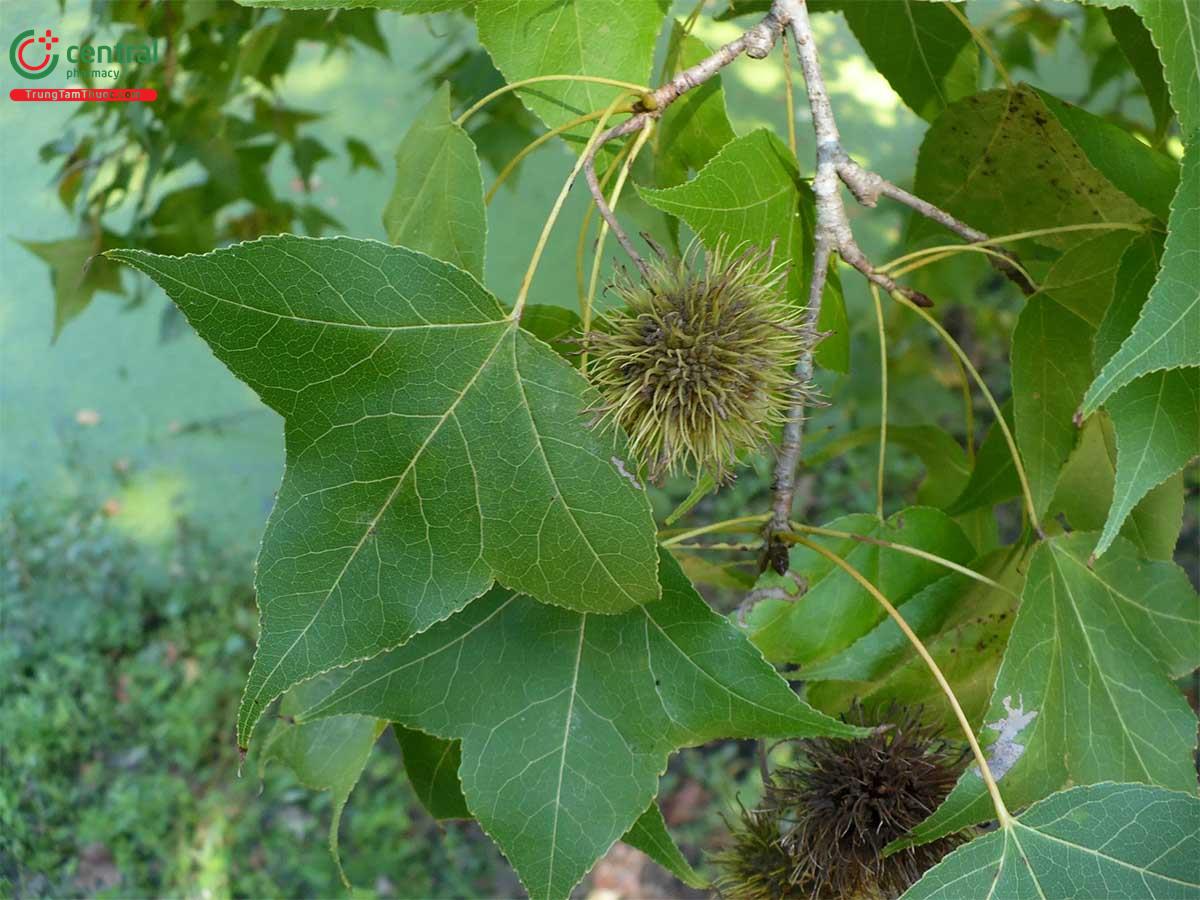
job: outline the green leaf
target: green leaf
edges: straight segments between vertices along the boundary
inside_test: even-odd
[[[719,75],[682,95],[663,112],[656,142],[656,180],[659,187],[670,187],[686,182],[690,172],[701,170],[735,135],[727,114],[724,93]],[[663,74],[668,79],[678,72],[710,56],[712,51],[703,41],[685,32],[680,22],[674,20]]]
[[[45,242],[17,240],[20,244],[47,264],[54,293],[54,315],[52,340],[56,340],[65,325],[85,310],[98,290],[120,295],[125,293],[121,281],[119,267],[99,254],[115,243],[115,236],[103,231],[96,234]]]
[[[884,3],[847,2],[844,9],[846,21],[873,64],[907,105],[925,120],[934,121],[950,103],[976,92],[979,76],[978,51],[969,30],[950,10],[939,4],[909,0],[894,0]]]
[[[1093,346],[1093,366],[1098,371],[1114,355],[1132,331],[1155,281],[1163,250],[1161,236],[1154,233],[1146,233],[1136,237],[1120,256],[1112,289],[1112,298],[1098,326]]]
[[[724,238],[732,248],[746,243],[765,250],[775,241],[777,257],[789,260],[788,295],[793,302],[804,304],[811,275],[815,213],[811,189],[800,180],[794,156],[772,131],[759,129],[728,143],[691,181],[666,189],[637,188],[649,205],[684,220],[709,248]],[[821,365],[839,372],[849,371],[849,330],[840,285],[832,279],[826,286],[818,328],[833,333],[817,347],[816,358]]]
[[[1075,526],[1088,530],[1105,528],[1095,552],[1100,556],[1117,530],[1132,538],[1150,558],[1170,558],[1175,548],[1182,505],[1181,487],[1168,478],[1200,450],[1197,444],[1200,431],[1194,399],[1197,370],[1190,368],[1149,373],[1118,391],[1107,401],[1116,436],[1107,435],[1117,463],[1116,471],[1107,473],[1108,491],[1099,490],[1092,480],[1080,485],[1079,496],[1102,496],[1112,507],[1094,523]],[[1132,331],[1155,280],[1162,243],[1154,234],[1136,238],[1121,258],[1115,285],[1114,299],[1098,329],[1093,352],[1097,368],[1111,358]],[[1166,406],[1159,408],[1156,397],[1161,397]],[[1107,433],[1113,430],[1106,421]]]
[[[354,712],[384,717],[447,739],[462,739],[461,777],[468,805],[514,866],[532,897],[565,897],[600,856],[648,809],[671,751],[717,738],[860,733],[804,704],[733,625],[707,607],[667,554],[661,559],[662,599],[620,615],[600,617],[552,607],[497,588],[402,647],[354,667],[345,682],[302,720]]]
[[[919,154],[914,192],[989,234],[998,235],[1059,226],[1111,222],[1137,224],[1151,219],[1153,214],[1118,188],[1047,106],[1039,92],[1022,85],[1014,90],[994,90],[974,95],[952,105],[928,130]],[[1061,250],[1095,234],[1084,231],[1040,237],[1037,242]],[[923,221],[913,228],[913,238],[938,231]]]
[[[1168,224],[1168,233],[1162,266],[1150,295],[1132,332],[1101,370],[1087,392],[1081,410],[1083,416],[1089,416],[1114,393],[1137,378],[1150,372],[1181,367],[1200,366],[1200,279],[1196,276],[1200,265],[1200,137],[1199,133],[1186,148],[1181,179]]]
[[[579,74],[609,78],[647,86],[658,34],[668,8],[664,0],[641,0],[635,3],[608,0],[485,0],[476,4],[476,22],[480,40],[508,82],[549,74]],[[623,89],[603,84],[573,81],[550,81],[535,84],[520,92],[523,102],[552,129],[589,112],[605,109]],[[581,148],[594,129],[596,123],[586,123],[563,134]]]
[[[1136,8],[1142,17],[1160,54],[1172,104],[1178,116],[1182,132],[1188,136],[1200,128],[1200,11],[1195,4],[1176,0],[1136,0]]]
[[[1044,91],[1034,89],[1046,108],[1077,144],[1090,164],[1120,190],[1164,222],[1168,217],[1172,198],[1179,183],[1179,164],[1168,156],[1147,146],[1126,130],[1079,107],[1067,103]]]
[[[956,500],[945,509],[951,516],[959,516],[982,507],[989,507],[1017,496],[1020,492],[1020,485],[1009,448],[1001,429],[994,422],[977,450],[974,468],[966,485]],[[1011,399],[1002,405],[1001,412],[1011,431],[1015,428]]]
[[[747,633],[770,661],[809,664],[822,660],[845,648],[874,628],[886,613],[872,596],[844,571],[814,551],[798,545],[791,550],[789,570],[784,577],[768,571],[761,576],[755,590],[758,601],[747,616]],[[930,508],[912,507],[896,513],[882,523],[874,515],[854,514],[835,519],[823,527],[854,534],[859,538],[835,538],[815,536],[811,539],[824,545],[868,578],[893,604],[900,605],[946,571],[938,564],[872,542],[882,540],[914,547],[963,564],[974,556],[973,548],[959,526],[943,512]]]
[[[522,327],[548,345],[573,366],[578,367],[580,353],[581,320],[573,310],[558,306],[537,304],[528,304],[524,311],[521,322]]]
[[[473,818],[462,793],[459,771],[461,760],[461,742],[456,740],[444,740],[417,730],[394,724],[393,731],[401,748],[405,771],[418,799],[433,818],[440,820]]]
[[[1061,475],[1047,521],[1061,517],[1073,531],[1100,531],[1107,521],[1113,503],[1118,453],[1115,434],[1109,417],[1103,413],[1085,422],[1076,448]],[[1120,528],[1120,533],[1134,544],[1142,555],[1150,559],[1172,559],[1181,528],[1184,499],[1182,476],[1175,476],[1153,489],[1138,503]]]
[[[1005,548],[971,564],[972,569],[1008,587],[1012,594],[952,572],[928,585],[904,604],[902,613],[908,625],[918,634],[950,683],[969,720],[978,726],[983,719],[1016,612],[1018,594],[1024,582],[1024,555]],[[927,717],[939,718],[950,734],[960,727],[938,683],[890,616],[863,637],[836,656],[801,671],[800,676],[807,681],[806,699],[820,710],[833,714],[842,713],[856,700],[869,709],[883,708],[892,701],[923,708]]]
[[[1179,471],[1200,452],[1200,369],[1188,368],[1153,373],[1139,378],[1113,395],[1107,403],[1116,436],[1117,450],[1116,480],[1112,505],[1094,553],[1098,556],[1105,552],[1136,505],[1154,488]]]
[[[1016,809],[1070,785],[1115,780],[1146,783],[1193,792],[1197,781],[1191,753],[1196,743],[1196,718],[1170,679],[1188,673],[1200,660],[1200,603],[1184,572],[1172,563],[1141,561],[1132,546],[1121,540],[1090,569],[1087,560],[1096,535],[1079,532],[1042,541],[1033,554],[1019,608],[985,722],[986,753],[1008,807]],[[995,815],[976,767],[967,770],[939,809],[912,832],[913,842],[921,843],[990,818]]]
[[[695,871],[674,842],[669,833],[661,812],[656,802],[652,802],[650,806],[622,838],[623,842],[638,849],[676,876],[684,884],[697,889],[702,889],[708,887],[708,881]]]
[[[395,154],[396,182],[383,214],[383,223],[389,242],[417,250],[459,266],[479,279],[483,278],[487,226],[480,166],[473,142],[451,118],[449,86],[444,83],[412,124]]]
[[[673,554],[687,576],[694,584],[707,585],[742,594],[753,588],[758,570],[751,571],[744,565],[735,562],[717,563],[703,556],[673,549]]]
[[[306,724],[294,724],[292,717],[323,697],[343,677],[343,673],[330,673],[297,686],[287,693],[280,707],[281,717],[265,740],[259,759],[260,776],[268,763],[277,760],[290,768],[304,785],[311,789],[331,792],[332,816],[328,839],[329,848],[343,883],[350,885],[341,865],[338,847],[339,827],[342,813],[353,789],[359,779],[379,736],[386,727],[387,722],[357,715],[338,716]]]
[[[991,900],[1024,900],[1028,898],[1087,898],[1112,897],[1175,900],[1200,896],[1197,860],[1200,856],[1200,801],[1193,796],[1140,785],[1109,783],[1078,787],[1055,794],[1029,808],[1009,826],[984,835],[953,851],[903,895],[903,900],[958,900],[985,896]]]
[[[1144,236],[1124,230],[1093,233],[1065,251],[1052,265],[1040,284],[1041,291],[1083,320],[1092,328],[1100,325],[1112,301],[1120,264],[1127,247],[1133,242],[1143,240]]]
[[[625,473],[618,437],[589,429],[585,413],[599,401],[577,372],[508,317],[497,300],[461,269],[404,248],[349,238],[318,240],[281,235],[195,257],[163,257],[136,251],[112,252],[161,284],[222,361],[285,418],[286,469],[258,559],[256,583],[262,619],[258,649],[238,719],[243,743],[269,702],[292,684],[398,645],[464,606],[497,580],[544,601],[582,610],[615,613],[657,598],[655,534],[646,492]]]
[[[1162,63],[1152,38],[1141,17],[1131,10],[1121,8],[1103,10],[1116,43],[1139,79],[1154,118],[1156,134],[1164,134],[1174,114],[1171,107],[1169,93],[1164,77]]]
[[[392,725],[401,747],[406,772],[421,803],[432,816],[438,820],[474,818],[467,806],[458,772],[461,764],[461,740],[446,740],[398,725]],[[622,838],[623,842],[639,849],[690,886],[701,888],[707,883],[688,863],[670,836],[657,803],[652,801],[649,807]],[[316,723],[341,720],[336,717]]]
[[[1054,496],[1057,481],[1079,434],[1072,417],[1092,375],[1091,358],[1091,329],[1087,323],[1048,297],[1035,295],[1026,303],[1013,334],[1011,358],[1015,437],[1025,468],[1038,520],[1043,518]]]
[[[376,171],[382,171],[382,167],[368,144],[358,138],[349,137],[345,138],[345,147],[350,160],[350,172],[355,172],[360,168],[367,168]]]

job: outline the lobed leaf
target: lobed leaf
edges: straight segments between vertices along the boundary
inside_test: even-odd
[[[1181,470],[1200,450],[1200,368],[1186,368],[1145,375],[1118,391],[1107,403],[1116,437],[1117,461],[1113,501],[1102,533],[1093,552],[1097,557],[1106,551],[1135,507],[1153,489]]]
[[[1113,298],[1121,261],[1127,248],[1133,243],[1147,240],[1147,235],[1124,230],[1091,233],[1069,248],[1052,264],[1040,284],[1040,291],[1082,319],[1090,330],[1099,326],[1108,313]]]
[[[1034,551],[1018,612],[985,721],[986,753],[1008,807],[1016,809],[1068,786],[1116,779],[1194,792],[1197,778],[1191,755],[1196,743],[1196,717],[1171,681],[1200,663],[1200,603],[1184,572],[1172,563],[1141,561],[1130,544],[1120,541],[1091,568],[1087,559],[1096,536],[1078,532],[1043,541]],[[966,771],[940,808],[912,832],[912,842],[922,843],[993,817],[984,783],[975,766]]]
[[[451,118],[449,84],[443,83],[409,128],[395,155],[396,182],[383,213],[383,223],[389,242],[423,252],[462,268],[479,279],[483,280],[487,225],[480,165],[473,142]]]
[[[258,559],[256,582],[262,616],[260,640],[239,715],[239,735],[243,743],[271,700],[299,681],[395,647],[466,605],[497,580],[543,601],[581,610],[614,613],[657,598],[655,534],[646,493],[625,470],[619,437],[589,429],[585,413],[598,401],[580,374],[506,315],[497,299],[462,270],[405,248],[346,238],[321,240],[281,235],[195,257],[163,257],[136,251],[112,252],[160,283],[223,362],[285,420],[286,469]]]
[[[1151,900],[1178,900],[1200,896],[1200,801],[1194,796],[1141,785],[1108,783],[1074,788],[1053,795],[1029,808],[1008,827],[984,835],[953,851],[903,895],[903,900],[949,900],[985,896],[991,900],[1024,900],[1031,897],[1050,898],[1136,897]]]
[[[1044,97],[1031,87],[1021,86],[1013,90],[996,90],[975,94],[952,105],[928,130],[919,153],[914,192],[991,235],[999,235],[1060,226],[1111,222],[1140,224],[1154,215],[1113,183],[1108,154],[1094,159],[1087,154],[1103,144],[1101,139],[1080,142],[1047,105]],[[1148,183],[1158,168],[1154,152],[1122,132],[1141,152],[1122,141],[1121,146],[1133,156],[1121,156],[1123,173],[1127,165]],[[1062,250],[1096,233],[1084,231],[1040,237],[1038,243]],[[1076,117],[1115,139],[1098,118],[1077,109]],[[929,234],[935,228],[922,221],[914,223],[914,236]]]
[[[1161,268],[1156,281],[1132,331],[1116,353],[1107,361],[1087,391],[1081,410],[1083,417],[1090,415],[1118,390],[1140,376],[1159,370],[1200,366],[1200,244],[1200,134],[1196,134],[1185,151],[1181,178],[1168,223],[1168,235]]]
[[[565,897],[600,856],[648,809],[671,751],[720,737],[784,737],[821,734],[850,736],[860,731],[818,713],[802,702],[733,625],[707,607],[669,556],[661,559],[662,599],[617,616],[596,616],[549,606],[497,587],[459,613],[397,649],[354,667],[339,688],[299,718],[304,721],[351,713],[377,716],[462,742],[461,779],[468,806],[511,861],[532,897]]]
[[[462,793],[459,771],[461,760],[461,741],[444,739],[393,723],[393,730],[401,749],[405,771],[420,803],[432,817],[440,821],[450,819],[468,819],[472,817]],[[322,698],[314,698],[313,705]]]
[[[692,888],[701,889],[708,887],[709,882],[696,871],[683,855],[668,832],[666,824],[657,802],[652,802],[650,806],[622,838],[623,842],[640,850],[677,877],[682,882]]]
[[[1184,135],[1192,135],[1200,126],[1200,11],[1195,4],[1176,0],[1136,0],[1134,6],[1142,17],[1159,52],[1172,102]]]
[[[466,804],[458,774],[461,762],[461,740],[446,740],[398,725],[392,726],[401,746],[406,771],[421,803],[435,819],[474,818]],[[669,834],[657,802],[653,802],[622,837],[622,841],[640,850],[690,886],[700,888],[708,884],[689,864]],[[340,721],[340,716],[317,721]]]
[[[1055,497],[1045,523],[1051,529],[1059,518],[1072,531],[1101,531],[1109,518],[1115,494],[1118,456],[1116,436],[1109,415],[1101,414],[1090,419],[1082,428],[1077,445],[1060,476]],[[1172,560],[1181,530],[1184,499],[1182,474],[1177,474],[1151,490],[1136,504],[1118,531],[1133,544],[1141,555],[1149,559]]]
[[[54,314],[52,340],[56,340],[65,325],[85,310],[98,290],[121,295],[125,293],[118,268],[101,254],[119,239],[107,231],[96,230],[94,234],[43,242],[18,240],[20,244],[47,264],[54,295]]]
[[[972,563],[971,568],[1005,585],[1012,595],[952,571],[928,585],[903,605],[904,620],[920,637],[946,677],[968,718],[977,725],[982,722],[1015,615],[1018,594],[1025,580],[1024,567],[1027,554],[1004,549]],[[807,682],[806,698],[817,708],[831,714],[844,712],[856,699],[869,709],[885,708],[892,701],[923,708],[925,718],[940,720],[951,735],[960,728],[938,683],[890,616],[848,648],[828,660],[803,669],[799,675]]]
[[[1077,144],[1089,163],[1121,191],[1165,222],[1169,214],[1171,201],[1179,182],[1180,169],[1177,162],[1165,154],[1147,146],[1128,131],[1077,106],[1067,103],[1040,89],[1034,89],[1045,107]]]
[[[1002,430],[994,423],[987,432],[977,451],[975,463],[965,486],[957,498],[946,507],[947,514],[958,516],[1011,499],[1020,493],[1020,485],[1009,447]],[[1011,431],[1016,429],[1012,412],[1014,403],[1010,400],[1001,405],[1001,412]]]
[[[1161,135],[1165,132],[1174,116],[1160,58],[1149,31],[1139,15],[1128,8],[1114,8],[1103,10],[1114,38],[1140,81],[1154,118],[1156,132]]]

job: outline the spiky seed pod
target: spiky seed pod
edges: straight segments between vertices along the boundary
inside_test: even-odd
[[[966,749],[943,739],[939,728],[921,722],[920,710],[893,705],[883,711],[882,720],[892,724],[860,739],[813,738],[797,742],[804,759],[798,766],[775,771],[765,802],[783,821],[782,843],[795,863],[793,883],[814,885],[810,896],[835,898],[888,898],[897,897],[965,837],[952,836],[883,857],[882,849],[930,815],[952,789],[966,762]],[[861,726],[869,722],[857,703],[843,719]]]
[[[734,900],[772,900],[803,896],[794,886],[792,879],[795,868],[795,862],[788,850],[782,846],[779,815],[773,810],[758,809],[748,810],[742,805],[738,822],[729,827],[732,839],[727,848],[709,857],[718,872],[716,886],[720,896]]]
[[[620,273],[612,288],[624,305],[605,314],[585,339],[592,361],[587,374],[602,396],[602,418],[618,423],[629,436],[631,451],[655,481],[679,470],[710,473],[720,482],[728,477],[739,452],[763,445],[774,425],[780,424],[794,383],[793,366],[799,352],[813,343],[811,332],[802,325],[801,311],[785,300],[786,267],[772,264],[770,252],[749,249],[729,254],[721,243],[705,255],[694,242],[680,259],[659,252],[649,260],[643,279]]]

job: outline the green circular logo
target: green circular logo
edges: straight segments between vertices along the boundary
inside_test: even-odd
[[[18,74],[27,79],[36,80],[44,78],[55,70],[58,60],[58,54],[52,51],[54,46],[60,41],[48,28],[42,36],[35,37],[35,31],[31,29],[16,35],[10,46],[10,62],[13,68]],[[39,49],[42,57],[39,61]]]

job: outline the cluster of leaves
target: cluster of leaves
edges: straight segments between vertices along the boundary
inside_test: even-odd
[[[221,244],[299,228],[312,235],[340,226],[319,204],[309,201],[317,166],[334,152],[308,132],[321,114],[287,105],[278,95],[277,85],[304,45],[320,46],[327,55],[347,51],[353,43],[387,54],[374,9],[282,12],[227,3],[149,4],[130,0],[96,1],[86,34],[79,43],[155,44],[155,59],[123,67],[118,78],[101,86],[155,89],[159,97],[152,103],[80,103],[62,136],[40,148],[41,160],[55,165],[57,196],[78,224],[77,234],[54,241],[23,243],[49,266],[55,296],[54,335],[87,307],[97,290],[126,295],[119,268],[98,254],[117,246],[172,254],[202,252]],[[273,159],[286,147],[304,200],[295,202],[272,191],[270,174]],[[366,142],[347,136],[344,147],[352,167],[379,165]],[[163,336],[171,335],[180,322],[172,307],[163,320]],[[83,83],[91,86],[91,68],[82,68]]]
[[[1180,470],[1196,452],[1200,420],[1200,297],[1194,275],[1200,231],[1200,60],[1183,36],[1200,27],[1189,4],[1112,1],[1114,33],[1152,104],[1151,141],[1170,132],[1144,48],[1154,47],[1185,149],[1180,162],[1106,118],[1025,84],[983,89],[980,36],[951,6],[905,1],[819,4],[843,12],[872,62],[910,108],[930,122],[914,174],[914,192],[1015,248],[1038,291],[1023,304],[1012,338],[1011,402],[977,451],[915,422],[889,433],[902,448],[916,448],[932,473],[920,503],[884,515],[855,514],[827,523],[791,553],[785,574],[764,574],[748,597],[742,626],[711,611],[657,532],[644,484],[620,434],[588,425],[600,400],[561,341],[573,318],[501,302],[482,283],[487,222],[479,153],[440,89],[397,150],[397,187],[385,217],[391,245],[349,238],[270,237],[196,257],[109,250],[159,283],[218,357],[285,419],[287,467],[257,565],[262,634],[237,721],[242,746],[278,697],[291,719],[275,726],[268,749],[334,792],[339,811],[386,722],[400,727],[408,774],[436,816],[473,816],[504,851],[533,897],[564,897],[612,842],[623,837],[689,880],[694,877],[670,842],[654,799],[669,752],[718,737],[852,736],[859,732],[834,718],[857,695],[871,709],[894,700],[944,709],[935,680],[851,569],[866,576],[923,639],[981,735],[991,770],[1015,819],[992,806],[978,767],[966,770],[944,803],[904,840],[923,844],[997,817],[1003,827],[956,850],[911,889],[911,897],[972,894],[1074,896],[1196,893],[1195,717],[1171,681],[1200,664],[1200,612],[1195,591],[1172,561],[1185,494]],[[706,246],[774,245],[792,261],[781,303],[801,300],[812,264],[813,196],[788,145],[766,129],[735,135],[717,77],[664,111],[650,173],[634,174],[639,199],[692,230]],[[555,0],[482,0],[472,6],[479,39],[507,82],[558,74],[647,83],[667,5],[574,0],[569,17]],[[594,125],[579,118],[612,107],[620,89],[591,80],[546,80],[520,95],[530,111],[577,150]],[[850,348],[841,284],[830,281],[822,311],[819,365],[845,372]],[[907,244],[928,263],[954,241],[919,218],[908,227]],[[669,68],[709,51],[679,23],[669,25]],[[994,510],[1019,497],[1028,526],[1001,542]],[[462,7],[454,0],[386,0],[399,13]],[[770,664],[792,667],[808,685],[803,701]],[[270,0],[272,5],[335,8],[339,0]]]

